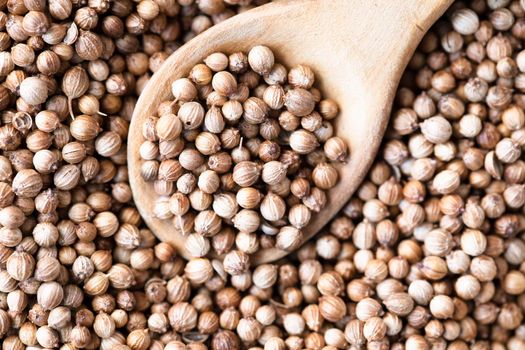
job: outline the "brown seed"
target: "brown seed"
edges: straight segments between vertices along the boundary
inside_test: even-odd
[[[185,302],[178,302],[169,309],[168,314],[169,320],[172,327],[177,331],[182,332],[189,331],[197,325],[198,316],[197,312],[193,306]]]
[[[95,60],[100,57],[101,57],[104,49],[103,43],[100,37],[96,34],[90,31],[80,30],[79,35],[75,43],[75,47],[76,51],[80,57],[86,60]]]
[[[233,250],[225,255],[223,263],[224,269],[226,272],[234,276],[239,275],[247,271],[250,265],[249,256],[245,253],[241,251]]]
[[[318,141],[316,137],[311,133],[305,130],[299,130],[293,132],[290,137],[290,147],[295,151],[300,154],[306,154],[310,153],[316,149],[318,145]]]
[[[451,298],[445,295],[437,295],[432,298],[430,302],[430,311],[434,317],[441,319],[445,319],[451,317],[454,311],[454,304]]]
[[[80,141],[88,141],[94,139],[98,134],[100,130],[99,124],[97,123],[96,119],[90,116],[86,115],[80,115],[73,120],[70,125],[70,131],[72,136],[76,139]]]
[[[320,298],[319,306],[321,314],[325,319],[331,322],[336,322],[342,319],[346,314],[346,308],[344,303],[342,299],[336,296],[324,296]]]
[[[312,178],[316,186],[324,190],[328,190],[336,185],[338,178],[338,173],[336,169],[331,164],[327,163],[319,163],[314,169],[312,173]]]
[[[234,167],[233,172],[233,180],[239,185],[243,187],[247,187],[252,185],[259,179],[260,173],[260,168],[256,163],[248,161],[244,161],[239,163]]]
[[[62,80],[62,89],[64,93],[68,98],[70,114],[74,120],[74,117],[71,105],[71,100],[78,98],[85,94],[89,87],[89,79],[85,70],[79,66],[76,66],[66,71]]]
[[[237,90],[237,82],[234,76],[230,73],[226,71],[221,71],[214,74],[211,82],[213,89],[223,96],[227,96],[233,93]]]
[[[45,310],[49,310],[53,309],[61,303],[64,296],[64,292],[61,286],[56,282],[45,282],[40,285],[37,292],[37,298],[38,302]]]
[[[21,82],[19,89],[20,95],[24,101],[30,105],[38,105],[43,103],[47,100],[48,94],[48,89],[44,81],[37,77],[28,77]]]
[[[414,306],[414,302],[410,295],[406,293],[394,293],[387,298],[384,303],[388,310],[399,316],[405,316],[409,314],[412,310]]]
[[[385,337],[387,329],[386,325],[383,320],[379,317],[373,317],[366,321],[363,327],[363,335],[369,342],[373,341],[377,341],[382,339]]]
[[[23,28],[27,34],[32,35],[40,35],[45,34],[49,27],[49,21],[47,17],[43,12],[37,11],[29,11],[24,17],[22,24]]]
[[[255,46],[249,51],[248,56],[248,61],[251,68],[256,72],[261,75],[269,73],[274,64],[274,56],[270,48],[263,46]]]
[[[453,246],[453,238],[448,231],[437,229],[429,232],[425,237],[425,248],[430,254],[443,257],[448,254]]]
[[[447,274],[448,270],[446,264],[444,260],[438,257],[432,256],[427,256],[420,264],[420,269],[423,274],[428,278],[432,280],[437,280],[443,278]]]
[[[269,111],[268,105],[261,99],[257,97],[249,97],[243,104],[243,108],[244,112],[243,116],[244,120],[250,124],[261,124],[267,116]]]
[[[311,93],[306,90],[299,88],[295,88],[287,92],[284,98],[284,104],[287,109],[287,111],[297,116],[303,117],[311,113],[315,106],[315,101]]]
[[[503,288],[505,292],[513,295],[517,295],[523,293],[525,290],[525,276],[519,271],[510,271],[505,277],[503,284]]]
[[[275,247],[287,251],[292,251],[296,249],[300,246],[303,241],[304,237],[302,231],[292,226],[283,226],[279,231],[276,238]]]
[[[7,259],[7,263],[6,267],[7,271],[12,278],[18,281],[23,281],[29,278],[32,274],[34,269],[35,263],[34,258],[30,254],[23,252],[15,252]]]

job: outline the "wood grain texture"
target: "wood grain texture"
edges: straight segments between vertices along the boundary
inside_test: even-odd
[[[251,10],[212,27],[183,46],[169,57],[160,70],[154,74],[139,99],[132,118],[128,141],[128,162],[130,181],[135,202],[140,213],[149,227],[161,240],[173,243],[181,255],[188,257],[184,249],[184,237],[175,233],[171,220],[159,220],[153,216],[153,207],[157,196],[152,185],[141,178],[139,148],[144,139],[141,132],[141,126],[145,118],[154,114],[160,102],[171,99],[171,83],[176,79],[187,76],[191,68],[211,53],[218,51],[229,53],[248,50],[255,45],[267,45],[274,51],[277,61],[289,67],[301,63],[311,66],[314,70],[323,96],[336,100],[342,110],[336,122],[336,133],[348,143],[351,154],[347,162],[339,168],[341,177],[339,184],[329,192],[329,200],[325,209],[312,217],[312,221],[304,231],[305,241],[316,234],[344,205],[363,180],[376,155],[386,128],[392,104],[400,77],[422,37],[454,0],[370,0],[282,0]],[[289,253],[275,248],[260,251],[252,256],[252,265],[277,260]]]

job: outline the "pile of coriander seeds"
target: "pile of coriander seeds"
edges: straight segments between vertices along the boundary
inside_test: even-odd
[[[239,275],[225,275],[218,264],[203,256],[186,262],[170,244],[159,242],[144,224],[135,208],[128,183],[125,149],[128,125],[137,97],[153,72],[181,44],[220,21],[266,1],[251,0],[86,0],[0,0],[0,339],[2,350],[75,349],[130,350],[304,350],[368,349],[373,350],[521,350],[525,348],[525,213],[524,209],[525,159],[524,75],[525,5],[521,0],[459,0],[428,33],[414,55],[401,82],[386,137],[373,167],[352,199],[324,231],[282,261],[256,266]],[[212,276],[206,280],[200,279],[203,266]]]
[[[320,91],[314,87],[315,78],[312,69],[304,64],[288,69],[276,62],[272,50],[265,46],[255,46],[247,52],[236,52],[228,55],[218,52],[211,54],[190,70],[188,77],[175,80],[171,86],[172,100],[161,102],[156,115],[147,117],[142,125],[143,142],[139,149],[141,160],[140,174],[158,196],[151,211],[156,218],[171,221],[173,230],[183,236],[187,253],[190,257],[201,258],[211,253],[223,257],[224,270],[231,275],[245,274],[250,266],[250,254],[273,247],[287,251],[296,250],[303,241],[302,229],[308,225],[312,215],[322,210],[328,200],[326,192],[338,183],[338,169],[333,165],[346,160],[349,149],[342,139],[334,135],[332,121],[338,114],[338,106],[332,99],[322,99]],[[208,280],[213,272],[209,263],[200,269],[202,280]]]

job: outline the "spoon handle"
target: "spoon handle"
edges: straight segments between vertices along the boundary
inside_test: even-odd
[[[352,0],[333,0],[328,2],[318,1],[316,7],[312,4],[310,10],[314,18],[314,22],[320,24],[315,30],[320,37],[324,36],[323,40],[319,42],[321,46],[330,47],[347,55],[359,55],[366,64],[363,68],[367,72],[390,62],[397,62],[397,58],[391,55],[402,56],[408,60],[424,35],[451,4],[454,0],[376,0],[372,1]],[[321,25],[325,22],[326,26]]]

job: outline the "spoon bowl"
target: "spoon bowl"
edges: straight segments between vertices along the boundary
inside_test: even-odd
[[[220,23],[196,37],[172,54],[152,77],[138,100],[131,123],[128,141],[128,164],[130,181],[136,205],[146,223],[159,239],[172,243],[184,257],[190,258],[184,247],[184,236],[176,233],[170,220],[160,220],[153,215],[153,208],[157,197],[152,184],[143,180],[140,174],[141,161],[138,149],[144,140],[140,129],[146,117],[154,115],[161,102],[171,99],[171,83],[179,78],[186,77],[193,66],[203,61],[205,57],[214,52],[222,52],[229,54],[240,51],[246,52],[255,45],[266,45],[272,49],[277,61],[289,68],[299,64],[306,64],[313,69],[317,78],[316,87],[322,91],[324,97],[334,99],[341,109],[335,125],[335,134],[345,140],[351,151],[346,163],[339,166],[340,181],[328,194],[328,202],[323,210],[313,215],[309,225],[303,231],[305,241],[314,235],[343,207],[362,181],[373,161],[380,145],[386,127],[399,80],[410,58],[427,30],[446,10],[453,0],[375,0],[371,1],[353,0],[283,0],[259,7]],[[251,257],[252,265],[273,261],[283,257],[290,252],[274,248],[260,250]]]

